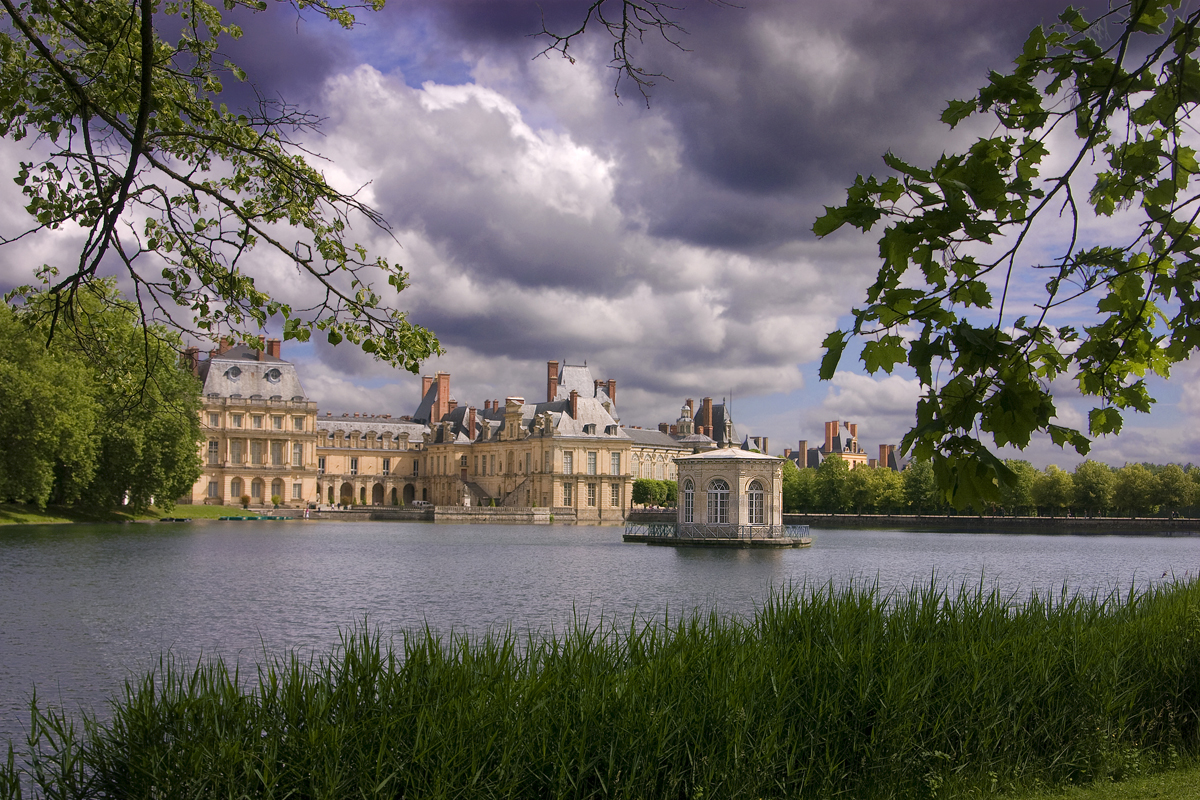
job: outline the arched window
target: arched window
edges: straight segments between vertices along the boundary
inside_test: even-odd
[[[263,498],[263,493],[264,485],[262,480],[255,478],[251,484],[251,497],[253,501],[261,501]]]
[[[722,479],[716,479],[709,485],[707,501],[708,508],[707,519],[707,524],[728,524],[729,485]]]
[[[244,493],[243,482],[241,478],[232,478],[230,491],[231,497],[232,497],[240,502],[240,500]]]
[[[692,481],[689,479],[684,482],[683,501],[683,523],[690,523],[694,522],[694,487]]]
[[[755,480],[749,485],[747,494],[748,498],[748,506],[749,524],[754,525],[761,525],[765,523],[764,506],[764,491],[762,485],[759,481]]]
[[[273,480],[271,486],[271,497],[280,497],[282,501],[284,492],[283,485],[283,480],[276,478],[278,479]]]

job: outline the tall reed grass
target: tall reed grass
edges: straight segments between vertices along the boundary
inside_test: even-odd
[[[253,682],[219,660],[190,667],[165,659],[156,672],[127,685],[105,724],[85,719],[77,728],[62,714],[33,709],[30,742],[0,765],[0,797],[78,798],[295,797],[513,798],[922,797],[986,795],[1030,787],[1112,778],[1169,764],[1196,749],[1200,685],[1200,581],[1105,596],[1038,595],[1020,602],[981,587],[946,591],[935,583],[890,597],[871,587],[797,589],[776,594],[749,620],[705,614],[618,629],[578,623],[560,635],[538,638],[502,632],[474,640],[418,630],[389,639],[364,624],[352,629],[329,657],[306,661],[290,655],[260,667]]]

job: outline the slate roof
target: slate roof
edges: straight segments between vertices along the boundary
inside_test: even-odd
[[[689,450],[693,447],[691,443],[684,443],[682,439],[674,437],[655,429],[624,428],[625,433],[636,443],[647,446],[685,450]],[[703,439],[706,443],[711,444],[711,440],[706,435]],[[695,437],[683,437],[692,440]]]
[[[690,460],[747,460],[770,461],[783,461],[779,457],[743,450],[738,447],[727,447],[719,449],[690,455],[677,457],[675,461]]]
[[[410,442],[419,443],[428,429],[426,425],[408,420],[402,420],[397,418],[372,415],[357,415],[318,415],[316,427],[319,432],[323,431],[331,435],[340,431],[344,436],[352,432],[358,432],[365,435],[373,433],[379,436],[385,433],[389,433],[396,439],[403,433],[408,433]]]
[[[200,376],[203,382],[203,395],[210,396],[252,398],[256,396],[266,399],[277,398],[284,400],[307,400],[294,365],[281,359],[256,350],[243,345],[238,345],[218,355],[214,355],[200,364]]]

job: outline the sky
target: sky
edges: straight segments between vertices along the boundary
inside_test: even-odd
[[[395,303],[438,336],[447,353],[426,363],[422,372],[449,371],[454,398],[466,406],[514,395],[543,400],[547,360],[589,365],[597,379],[615,378],[621,422],[650,428],[676,419],[685,398],[727,400],[740,434],[770,437],[772,452],[822,439],[824,420],[856,421],[865,448],[898,441],[912,424],[919,388],[911,373],[867,375],[849,353],[832,382],[816,378],[824,335],[849,321],[879,266],[875,235],[845,229],[819,241],[810,231],[823,206],[838,204],[858,173],[886,175],[885,151],[925,166],[990,129],[985,121],[951,131],[937,119],[948,99],[969,97],[993,70],[1006,70],[1032,27],[1053,20],[1066,4],[1047,0],[803,0],[678,3],[679,48],[649,33],[633,55],[657,79],[648,104],[628,81],[614,90],[611,38],[595,27],[572,46],[573,63],[555,54],[538,57],[550,41],[530,34],[578,26],[586,3],[512,0],[390,0],[382,12],[362,12],[352,32],[282,3],[239,19],[246,35],[223,48],[261,92],[313,110],[324,118],[321,135],[306,141],[334,186],[360,193],[390,223],[390,235],[361,225],[354,233],[374,251],[405,265],[411,283]],[[419,402],[420,377],[387,367],[348,346],[285,343],[283,356],[298,364],[305,388],[323,411],[408,414]],[[1159,401],[1152,415],[1131,416],[1122,435],[1096,441],[1092,457],[1117,465],[1127,461],[1200,462],[1200,366],[1186,363],[1152,387]],[[0,284],[28,282],[27,268],[70,242],[66,235],[0,251]],[[287,266],[263,257],[258,284],[286,301],[302,301],[306,287]],[[1054,385],[1060,422],[1083,426],[1089,405],[1063,380]],[[1072,466],[1082,458],[1038,440],[1022,456],[1038,465]],[[7,186],[0,190],[0,219],[20,217],[20,196]],[[24,145],[0,146],[0,169],[11,170]],[[1051,252],[1063,233],[1050,229],[1034,244]],[[1037,286],[1024,285],[1014,292],[1031,303]]]

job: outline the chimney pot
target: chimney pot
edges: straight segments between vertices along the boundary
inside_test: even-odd
[[[277,338],[267,339],[267,349],[268,355],[278,358],[281,358],[281,340]]]
[[[551,360],[547,362],[547,402],[553,401],[557,393],[558,383],[558,361]]]
[[[576,390],[572,390],[569,397],[570,401],[570,410],[571,416],[574,420],[578,418],[578,393]]]
[[[616,379],[608,379],[607,384],[607,393],[614,407],[616,403]]]

